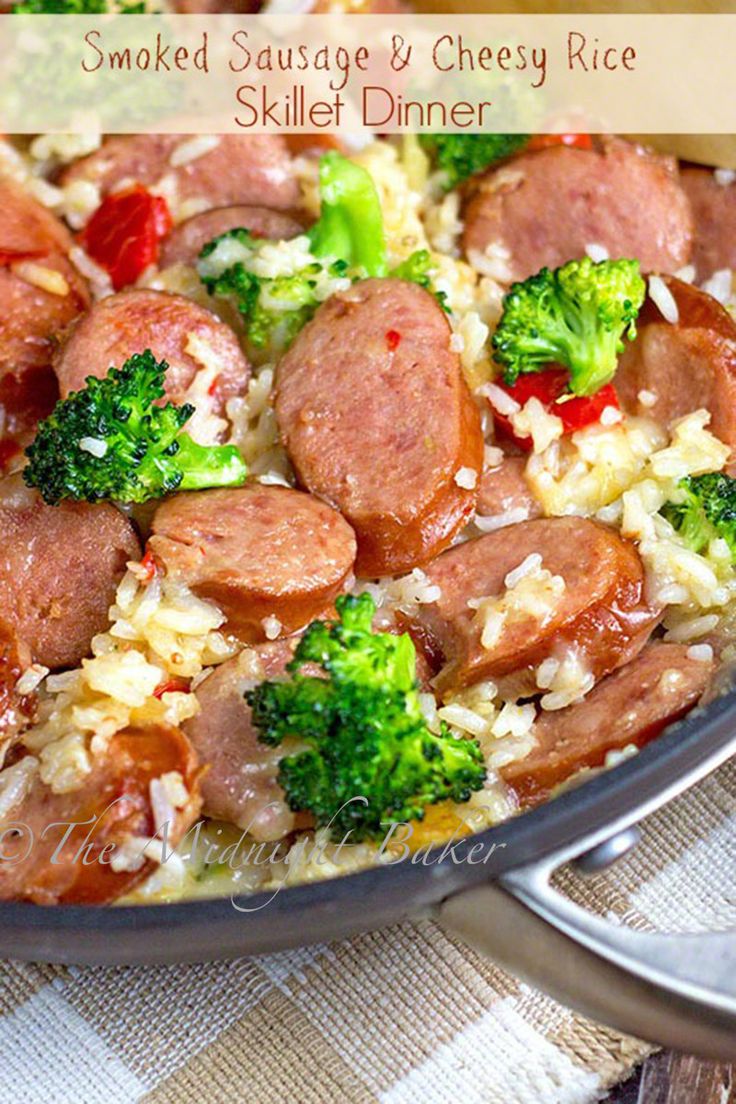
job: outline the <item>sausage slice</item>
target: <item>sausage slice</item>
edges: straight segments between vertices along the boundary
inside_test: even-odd
[[[699,282],[708,279],[716,270],[736,268],[736,183],[720,184],[711,169],[689,166],[681,169],[681,180],[682,186],[690,201],[694,222],[694,235],[692,259]]]
[[[113,505],[64,502],[57,506],[46,506],[38,494],[25,486],[20,476],[10,476],[0,481],[0,610],[18,638],[29,648],[34,660],[50,668],[73,666],[87,654],[92,637],[108,626],[108,612],[127,561],[140,558],[140,544],[130,521]]]
[[[169,182],[173,184],[177,201],[200,200],[211,208],[232,204],[262,204],[281,209],[298,205],[300,197],[298,184],[284,138],[276,135],[220,135],[213,147],[187,160],[187,149],[194,149],[191,136],[173,135],[108,135],[99,149],[69,166],[64,172],[61,182],[63,186],[83,179],[97,185],[103,195],[135,182],[150,188]]]
[[[161,726],[127,728],[111,737],[106,750],[97,757],[79,789],[57,795],[36,775],[26,799],[8,814],[22,829],[14,844],[6,832],[4,847],[17,861],[0,863],[0,900],[28,900],[38,904],[107,904],[134,887],[156,868],[150,857],[136,863],[145,842],[153,837],[156,828],[151,785],[172,772],[178,772],[189,796],[182,808],[174,808],[167,829],[167,854],[175,847],[199,814],[198,763],[190,744],[179,729]],[[113,862],[123,859],[123,869],[114,869]],[[70,831],[67,826],[72,823],[80,825]],[[65,831],[70,833],[62,844]]]
[[[200,412],[211,402],[211,413],[222,415],[227,399],[246,392],[251,370],[233,331],[209,311],[183,296],[145,289],[129,289],[101,300],[71,328],[54,361],[62,397],[83,388],[87,376],[104,377],[111,366],[119,367],[132,355],[150,349],[158,360],[166,360],[170,366],[166,374],[166,397],[177,404],[183,402],[198,373],[203,371],[213,378],[194,403]]]
[[[7,415],[6,430],[23,432],[49,413],[57,396],[56,384],[50,367],[55,336],[89,305],[89,295],[86,283],[68,258],[74,241],[59,220],[12,181],[3,177],[0,181],[0,375],[0,404]],[[44,288],[44,280],[51,282]]]
[[[215,208],[201,213],[179,224],[163,242],[159,262],[159,269],[179,263],[194,265],[203,246],[216,237],[235,228],[246,228],[256,237],[274,240],[291,239],[303,231],[302,225],[291,215],[265,207],[246,206],[245,205]]]
[[[441,693],[488,678],[515,689],[519,695],[537,692],[533,669],[546,657],[562,658],[569,650],[579,654],[587,670],[597,679],[626,662],[641,649],[660,615],[644,601],[644,568],[634,547],[605,525],[583,518],[564,517],[524,522],[497,530],[447,551],[425,570],[430,582],[439,585],[442,594],[436,602],[422,606],[418,619],[444,658],[444,665],[434,683]],[[540,613],[519,610],[506,618],[494,643],[482,646],[480,623],[468,602],[505,593],[505,577],[535,552],[542,556],[542,567],[565,582],[564,591]]]
[[[717,300],[689,284],[672,277],[662,277],[677,306],[678,322],[667,322],[650,297],[640,312],[635,342],[629,344],[619,361],[615,381],[616,390],[623,406],[629,413],[648,414],[665,425],[699,408],[708,408],[712,416],[710,430],[732,449],[736,447],[736,323]],[[638,396],[643,391],[654,397],[654,405],[645,405]]]
[[[485,470],[481,478],[478,497],[477,512],[481,517],[499,517],[512,514],[514,522],[536,518],[542,515],[541,505],[535,497],[525,477],[526,458],[518,456],[506,456],[498,467]]]
[[[688,199],[679,183],[675,161],[619,139],[604,139],[599,149],[583,150],[561,146],[521,154],[503,166],[491,169],[480,178],[464,211],[463,249],[471,262],[482,268],[486,251],[492,248],[501,267],[494,273],[503,282],[521,281],[545,266],[554,268],[585,254],[587,245],[598,244],[606,248],[611,257],[638,257],[643,270],[673,272],[689,261],[692,239],[692,219]]]
[[[37,695],[19,693],[17,689],[18,682],[24,671],[31,663],[30,651],[24,643],[19,640],[11,624],[0,618],[0,769],[2,765],[6,748],[31,721],[34,715],[37,702]]]
[[[399,573],[426,562],[448,545],[473,512],[478,490],[468,488],[463,476],[480,477],[483,443],[478,413],[464,380],[458,356],[449,349],[450,331],[446,318],[433,296],[416,285],[395,279],[370,279],[332,296],[316,313],[278,365],[275,407],[281,435],[302,485],[341,510],[358,534],[357,575],[367,577]]]
[[[698,701],[707,688],[713,673],[714,663],[690,658],[686,645],[652,643],[628,664],[606,678],[581,701],[558,711],[541,713],[533,726],[537,745],[526,757],[501,768],[501,776],[514,792],[521,807],[530,807],[544,802],[556,787],[582,769],[604,766],[607,753],[632,745],[642,747],[657,736],[668,725],[684,716]]]
[[[355,557],[355,535],[339,513],[311,496],[287,488],[254,484],[245,487],[179,494],[161,504],[154,517],[149,548],[170,577],[186,583],[195,593],[216,603],[228,617],[228,628],[246,644],[265,640],[264,619],[275,617],[285,633],[294,632],[325,610],[342,590],[351,574]]]
[[[195,689],[201,711],[183,726],[205,769],[201,785],[204,815],[234,823],[259,841],[278,840],[294,829],[295,818],[277,781],[278,765],[285,752],[282,748],[273,748],[259,742],[250,709],[243,697],[244,691],[264,679],[273,679],[284,675],[286,665],[292,657],[295,641],[283,640],[249,649],[218,667]]]

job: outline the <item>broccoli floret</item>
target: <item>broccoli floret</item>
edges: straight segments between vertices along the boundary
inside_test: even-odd
[[[121,14],[145,14],[146,10],[145,0],[138,1],[134,0],[122,0],[117,4],[112,3],[108,0],[22,0],[22,2],[15,4],[12,9],[13,14],[98,14],[110,12],[117,12]]]
[[[278,776],[292,810],[310,810],[319,826],[331,824],[334,835],[351,831],[354,840],[380,836],[392,823],[423,818],[426,806],[445,800],[464,802],[483,785],[486,771],[480,747],[474,740],[453,737],[444,725],[438,735],[428,729],[420,705],[415,673],[416,652],[410,637],[372,631],[371,622],[376,607],[368,593],[358,597],[342,596],[336,602],[339,621],[313,622],[305,632],[288,666],[288,681],[265,681],[245,694],[261,741],[274,747],[293,737],[304,748],[282,758]],[[301,668],[308,663],[320,665],[326,677],[301,674]]]
[[[205,245],[200,254],[199,275],[209,293],[216,296],[231,297],[247,324],[249,342],[256,349],[284,350],[314,313],[323,298],[319,290],[321,282],[346,276],[348,266],[346,262],[338,260],[323,264],[315,260],[288,275],[273,277],[259,276],[245,267],[250,257],[256,254],[259,242],[246,228],[233,228]],[[240,245],[243,260],[234,260],[233,243]]]
[[[538,372],[554,361],[570,369],[570,390],[577,395],[592,395],[613,378],[624,337],[633,340],[636,335],[636,319],[645,297],[646,287],[636,260],[607,260],[595,263],[588,257],[571,261],[552,272],[547,267],[524,281],[513,284],[504,300],[502,317],[492,339],[495,361],[504,367],[504,380],[512,385],[521,373]]]
[[[530,136],[523,134],[484,134],[428,134],[419,136],[419,141],[429,154],[435,166],[446,173],[445,186],[448,191],[461,183],[477,172],[488,167],[494,163],[517,152],[528,142]]]
[[[706,548],[713,539],[721,538],[726,541],[734,558],[736,558],[736,478],[717,472],[682,478],[677,485],[676,500],[668,502],[662,507],[661,512],[680,534],[692,551],[699,552]]]
[[[431,255],[428,250],[417,250],[390,271],[389,276],[412,282],[433,294],[439,304],[446,313],[451,313],[447,303],[447,292],[434,290],[431,277],[432,265]]]
[[[335,280],[387,275],[386,251],[380,203],[372,178],[366,170],[337,153],[331,151],[320,160],[321,216],[308,233],[307,257],[315,258],[288,274],[276,276],[262,275],[264,266],[258,263],[264,248],[273,248],[274,243],[255,238],[247,228],[234,228],[207,243],[199,254],[198,271],[201,279],[210,294],[231,298],[246,322],[249,345],[256,350],[266,350],[275,357],[287,348],[321,303],[335,288]],[[429,253],[425,250],[416,252],[389,274],[413,281],[431,290]],[[443,293],[436,293],[441,305],[445,306]]]
[[[191,404],[156,406],[152,405],[164,396],[165,361],[157,362],[150,349],[127,360],[121,368],[111,368],[104,379],[89,376],[83,389],[58,402],[49,417],[39,424],[35,440],[26,450],[29,463],[23,473],[26,484],[38,488],[46,503],[53,505],[65,498],[93,502],[104,499],[138,503],[176,491],[238,485],[245,480],[246,468],[238,449],[233,446],[202,446],[180,431],[196,409]]]
[[[307,233],[314,256],[341,259],[351,268],[361,270],[365,276],[379,277],[386,275],[386,251],[381,206],[374,182],[368,171],[333,150],[321,157],[319,169],[320,195],[320,217]]]

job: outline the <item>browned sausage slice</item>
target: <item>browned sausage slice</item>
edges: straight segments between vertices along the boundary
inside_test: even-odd
[[[436,602],[422,606],[418,620],[440,649],[446,663],[435,682],[441,693],[486,678],[514,687],[519,694],[536,692],[533,670],[546,657],[562,658],[569,650],[579,654],[584,666],[597,679],[629,660],[643,646],[660,614],[644,602],[644,569],[635,548],[611,529],[588,519],[568,517],[532,520],[503,528],[447,551],[425,570],[429,580],[439,586],[442,594]],[[541,555],[541,568],[563,579],[565,589],[533,612],[522,605],[507,615],[495,640],[485,648],[481,641],[481,624],[467,602],[504,594],[506,576],[522,564],[531,553]]]
[[[29,725],[35,713],[37,698],[35,693],[23,693],[18,691],[18,682],[24,671],[31,663],[30,651],[25,643],[19,640],[13,626],[4,619],[0,619],[0,768],[2,765],[6,748],[24,728]]]
[[[499,466],[484,471],[480,483],[477,507],[477,513],[482,517],[499,518],[507,514],[515,522],[537,518],[542,514],[541,505],[535,497],[525,477],[526,457],[506,456]]]
[[[313,497],[287,488],[254,484],[246,487],[180,494],[161,504],[154,517],[149,547],[170,576],[187,584],[195,593],[216,603],[227,616],[230,630],[246,643],[265,640],[264,619],[275,617],[286,633],[297,630],[326,609],[344,586],[352,571],[355,555],[355,534],[337,512]]]
[[[25,430],[50,411],[57,396],[56,387],[50,365],[55,336],[89,304],[87,285],[68,258],[73,239],[58,219],[9,179],[0,178],[0,381],[0,403],[9,419],[5,427],[12,432]]]
[[[282,748],[271,748],[259,742],[257,732],[252,723],[251,710],[243,698],[244,691],[264,679],[274,679],[284,675],[286,665],[293,656],[294,641],[283,640],[249,649],[215,669],[195,690],[201,711],[183,726],[205,769],[201,787],[204,815],[234,823],[259,841],[280,839],[294,828],[295,818],[288,806],[277,778],[279,761],[285,753]]]
[[[57,506],[48,506],[15,475],[0,481],[0,608],[5,619],[31,651],[34,660],[50,668],[72,666],[88,653],[91,638],[108,626],[108,612],[127,561],[140,558],[140,544],[130,521],[112,505],[65,502]]]
[[[125,729],[112,737],[106,749],[93,762],[93,768],[77,790],[57,795],[36,776],[24,801],[8,814],[23,830],[14,843],[5,834],[4,849],[18,861],[0,863],[0,899],[28,900],[38,904],[108,904],[143,880],[156,866],[148,856],[138,865],[137,860],[145,841],[152,839],[157,827],[152,798],[152,784],[175,771],[188,794],[181,808],[172,805],[167,831],[167,854],[174,848],[199,814],[198,762],[189,742],[178,729],[155,726]],[[67,826],[74,823],[80,826],[70,830]],[[122,868],[115,869],[122,859]]]
[[[331,297],[304,329],[278,365],[275,406],[280,432],[302,485],[340,509],[356,530],[358,541],[357,575],[367,577],[399,573],[428,561],[448,544],[474,511],[483,450],[479,415],[466,386],[457,354],[450,350],[450,331],[445,315],[431,295],[415,285],[395,279],[371,279]]]
[[[736,268],[736,183],[719,183],[713,171],[705,168],[688,166],[681,170],[682,186],[690,201],[694,222],[694,237],[692,259],[698,281],[707,280],[716,270]]]
[[[584,254],[589,244],[603,245],[611,257],[637,257],[644,270],[673,272],[689,260],[692,236],[692,221],[688,199],[679,184],[675,162],[618,139],[605,139],[600,149],[586,150],[557,146],[520,155],[501,167],[492,169],[481,177],[465,209],[464,251],[472,263],[482,267],[484,254],[491,248],[496,255],[496,264],[505,264],[494,273],[503,282],[522,280],[545,266],[553,268]]]
[[[212,207],[234,204],[265,204],[274,208],[289,208],[299,204],[299,188],[284,138],[274,135],[221,135],[210,149],[179,164],[188,149],[193,149],[191,135],[109,135],[98,150],[72,164],[63,174],[62,185],[81,180],[96,184],[104,195],[132,182],[153,188],[169,178],[174,182],[177,201],[202,200]]]
[[[159,267],[163,268],[179,263],[194,265],[203,246],[216,237],[235,228],[246,228],[256,237],[274,240],[290,239],[303,231],[302,224],[288,214],[265,207],[244,206],[240,205],[213,209],[194,216],[177,226],[162,244]]]
[[[559,711],[541,713],[533,727],[537,746],[525,757],[501,769],[501,776],[514,792],[522,808],[533,806],[547,800],[554,788],[582,769],[602,767],[608,753],[632,745],[641,747],[656,737],[664,727],[685,715],[698,701],[707,688],[713,673],[713,662],[689,658],[687,645],[655,643],[646,648],[631,662],[605,679],[583,700]]]
[[[82,388],[88,376],[104,377],[111,366],[119,367],[132,355],[150,349],[158,360],[167,360],[166,389],[167,398],[177,403],[183,402],[197,374],[202,371],[212,376],[212,381],[194,404],[201,411],[211,398],[213,414],[222,415],[227,399],[246,392],[250,373],[249,365],[232,330],[209,311],[182,296],[144,289],[130,289],[101,300],[72,327],[54,362],[62,397]]]
[[[626,349],[619,362],[614,385],[627,412],[650,415],[664,425],[699,408],[707,408],[713,417],[709,429],[732,449],[736,447],[736,324],[728,312],[715,299],[691,285],[672,277],[662,277],[674,299],[678,316],[677,323],[667,322],[651,298],[647,299],[639,317],[637,338]],[[639,397],[643,390],[646,403]]]

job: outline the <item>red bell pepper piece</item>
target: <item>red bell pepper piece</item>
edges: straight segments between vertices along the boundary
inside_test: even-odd
[[[177,677],[171,677],[171,678],[159,684],[153,692],[153,696],[160,700],[165,693],[177,692],[190,693],[190,680]]]
[[[93,215],[81,236],[83,246],[94,261],[109,273],[115,290],[135,282],[147,267],[158,260],[160,242],[172,229],[173,221],[165,199],[153,195],[139,184],[107,197]]]
[[[521,375],[513,385],[507,385],[501,380],[493,381],[522,407],[532,397],[537,398],[548,412],[560,418],[563,426],[563,435],[568,435],[598,421],[605,407],[619,408],[618,397],[612,384],[607,384],[591,396],[572,396],[568,390],[569,374],[565,369],[551,368],[541,372]],[[499,413],[494,407],[493,414],[495,423],[500,432],[510,438],[523,450],[530,450],[532,446],[531,437],[518,437],[513,428],[510,417]]]
[[[591,135],[583,133],[577,134],[543,134],[533,136],[527,146],[528,150],[539,150],[560,145],[586,150],[591,150],[593,146]]]
[[[146,549],[146,551],[140,562],[146,573],[146,581],[149,582],[153,579],[156,573],[156,563],[152,552],[150,549]]]

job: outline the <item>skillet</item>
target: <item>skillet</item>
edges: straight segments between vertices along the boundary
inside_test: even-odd
[[[736,1061],[736,931],[684,935],[640,933],[591,915],[549,885],[556,868],[572,861],[581,872],[600,870],[638,841],[637,823],[727,760],[736,750],[736,686],[691,713],[634,756],[530,812],[454,844],[449,853],[435,847],[424,865],[404,861],[325,881],[253,895],[169,904],[108,907],[52,906],[0,902],[0,956],[22,960],[103,965],[186,962],[262,953],[344,937],[414,917],[432,915],[451,933],[470,942],[501,965],[587,1015],[661,1045],[710,1058]],[[736,166],[736,140],[731,136],[647,135],[646,141],[662,150],[700,163]]]

